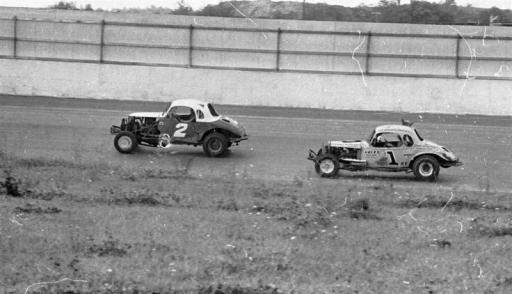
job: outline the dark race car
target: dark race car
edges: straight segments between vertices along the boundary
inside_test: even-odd
[[[202,145],[205,153],[209,156],[215,157],[224,155],[232,145],[248,139],[245,129],[236,121],[228,117],[219,115],[215,110],[212,104],[201,101],[188,99],[174,101],[161,112],[142,112],[130,114],[127,118],[123,118],[120,126],[111,126],[111,134],[115,134],[114,145],[120,153],[132,153],[139,144],[153,147],[168,148],[175,144],[183,144],[196,146]]]

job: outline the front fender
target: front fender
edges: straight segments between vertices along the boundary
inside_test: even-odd
[[[455,161],[451,159],[446,157],[444,154],[436,152],[420,152],[422,153],[415,154],[411,159],[409,166],[411,169],[415,160],[419,157],[424,155],[428,155],[432,156],[438,160],[439,164],[443,167],[457,166],[462,165],[462,162],[460,162],[457,157]]]
[[[223,133],[230,139],[238,139],[234,141],[239,141],[247,139],[248,137],[244,128],[240,126],[235,126],[229,123],[222,120],[218,120],[218,121],[206,123],[200,126],[199,135],[201,141],[209,134],[212,132],[219,132]]]
[[[309,149],[309,154],[308,152],[307,160],[311,160],[318,164],[318,158],[320,151],[318,154],[316,153],[311,149]]]

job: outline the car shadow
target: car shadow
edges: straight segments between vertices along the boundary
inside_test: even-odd
[[[137,154],[160,157],[161,156],[172,156],[195,157],[205,159],[220,159],[224,158],[239,159],[244,159],[249,158],[248,154],[242,149],[236,150],[228,149],[226,153],[222,156],[216,157],[211,157],[206,155],[201,147],[195,147],[189,146],[179,145],[168,148],[158,148],[146,146],[138,146],[138,147],[133,154]]]
[[[334,178],[342,178],[354,180],[384,181],[389,181],[409,183],[416,182],[421,183],[444,184],[452,184],[457,182],[457,178],[451,175],[444,175],[441,173],[436,180],[432,182],[416,180],[413,173],[396,173],[360,172],[340,171]]]

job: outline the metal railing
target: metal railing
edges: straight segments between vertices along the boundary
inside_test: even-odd
[[[75,62],[109,64],[169,67],[201,68],[216,69],[307,73],[324,74],[383,76],[467,79],[512,80],[512,76],[482,75],[460,74],[461,61],[473,61],[476,57],[461,55],[461,42],[476,39],[511,41],[512,37],[476,36],[463,36],[459,34],[447,35],[386,33],[366,32],[352,32],[273,29],[193,26],[195,25],[171,25],[104,21],[98,22],[66,21],[60,21],[41,19],[20,19],[16,17],[9,19],[0,19],[0,21],[12,21],[12,36],[0,36],[0,42],[12,42],[12,54],[2,54],[0,58],[7,59],[36,60],[66,62]],[[376,37],[397,37],[443,39],[454,39],[455,55],[396,54],[372,52],[372,40]],[[282,48],[282,38],[288,34],[325,35],[338,36],[357,36],[366,38],[366,46],[363,52],[343,52],[288,50]],[[131,27],[181,29],[188,31],[188,45],[160,45],[135,43],[107,42],[105,29],[110,26],[115,27]],[[237,48],[195,46],[194,41],[195,31],[212,31],[251,32],[271,33],[276,35],[275,49]],[[27,38],[20,35],[19,26],[21,21],[26,22],[56,23],[63,24],[93,25],[98,27],[100,33],[97,41],[87,41],[34,38]],[[107,47],[120,47],[171,50],[182,50],[187,52],[188,57],[183,64],[121,60],[110,60],[104,55]],[[441,60],[453,67],[453,74],[423,73],[407,73],[375,71],[372,67],[372,60],[380,58],[395,59]],[[211,52],[222,52],[256,54],[270,54],[274,56],[275,64],[271,67],[227,66],[223,65],[202,65],[194,62],[194,53],[202,51]],[[98,47],[99,51],[97,58],[91,59],[31,56],[24,56],[19,54],[19,47],[21,42],[48,44],[55,44],[93,46]],[[364,64],[359,70],[329,70],[285,68],[282,64],[282,57],[286,55],[361,58]],[[495,57],[489,56],[476,58],[480,62],[512,62],[512,55],[508,57]]]

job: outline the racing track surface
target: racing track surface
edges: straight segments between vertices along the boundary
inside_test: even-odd
[[[421,135],[425,138],[441,144],[454,151],[465,162],[463,166],[441,170],[440,177],[436,183],[422,183],[414,181],[412,174],[398,173],[360,172],[354,173],[341,170],[339,179],[321,179],[315,174],[312,162],[305,159],[308,148],[317,150],[322,142],[329,140],[352,139],[366,139],[372,128],[380,124],[399,123],[400,114],[386,113],[309,110],[255,107],[217,106],[219,112],[235,119],[244,125],[251,138],[232,148],[227,158],[207,158],[200,147],[179,146],[166,149],[142,147],[134,154],[120,154],[113,148],[113,137],[108,133],[111,124],[119,124],[122,117],[133,111],[159,111],[163,104],[154,102],[132,102],[72,99],[16,96],[0,96],[0,149],[22,157],[40,157],[92,163],[99,162],[124,167],[171,170],[188,163],[192,174],[198,176],[219,175],[228,177],[245,175],[251,178],[274,180],[287,180],[311,178],[315,181],[344,181],[370,185],[391,182],[395,185],[428,188],[455,189],[459,191],[494,191],[512,193],[512,122],[510,117],[468,117],[423,115],[423,121],[415,124]],[[412,119],[416,116],[405,114],[406,118]]]

